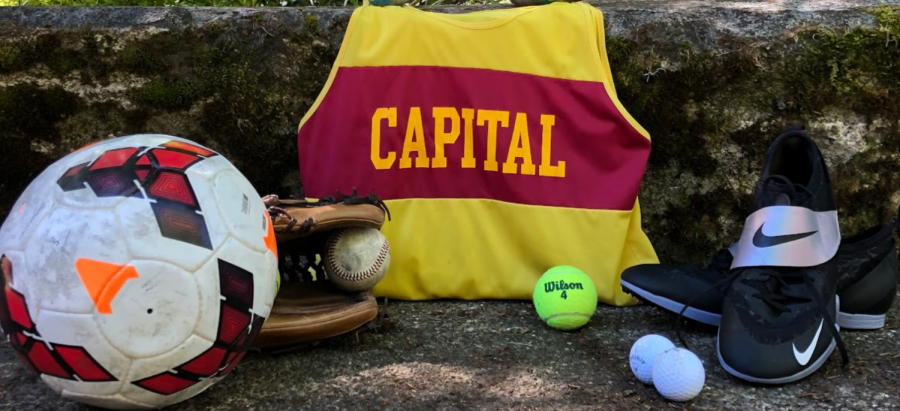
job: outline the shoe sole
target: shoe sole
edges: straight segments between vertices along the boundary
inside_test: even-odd
[[[880,329],[884,326],[886,319],[886,314],[876,315],[856,314],[841,312],[839,310],[835,324],[845,329],[868,330]],[[675,301],[649,292],[633,285],[626,281],[622,280],[620,281],[625,292],[634,294],[651,305],[657,306],[668,311],[678,314],[684,308],[684,304]],[[718,327],[721,322],[721,314],[709,312],[690,307],[685,311],[684,316],[698,322]]]
[[[684,304],[675,301],[664,297],[653,294],[633,285],[626,281],[622,280],[620,282],[626,292],[635,294],[652,305],[656,305],[666,310],[671,311],[677,314],[684,308]],[[685,311],[684,315],[689,318],[702,323],[718,327],[720,324],[721,314],[714,313],[701,310],[692,307],[688,307]]]
[[[836,340],[832,338],[832,342],[826,350],[824,354],[809,367],[798,373],[790,376],[773,379],[765,379],[749,376],[736,371],[727,365],[721,355],[719,344],[719,339],[717,334],[716,349],[717,355],[720,365],[730,374],[738,378],[751,382],[766,384],[784,384],[800,380],[810,375],[819,369],[826,362],[833,352],[836,346]],[[840,326],[835,325],[839,332]]]
[[[833,352],[836,346],[836,339],[833,338],[829,346],[821,356],[811,365],[800,372],[790,376],[783,377],[772,379],[767,379],[750,376],[739,372],[728,366],[722,357],[719,342],[719,332],[717,332],[716,347],[716,352],[720,365],[730,374],[736,377],[750,382],[773,385],[784,384],[794,382],[804,378],[817,371],[829,358]],[[840,332],[841,326],[837,324],[835,326],[838,332]],[[838,308],[840,305],[839,297],[836,297]]]
[[[857,314],[838,312],[837,319],[837,323],[842,327],[849,329],[872,330],[881,328],[885,325],[886,315],[884,314],[879,315]]]

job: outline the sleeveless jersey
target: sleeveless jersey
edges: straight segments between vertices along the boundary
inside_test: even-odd
[[[374,192],[388,204],[392,218],[381,228],[391,244],[391,268],[373,291],[379,296],[410,300],[445,298],[472,299],[530,299],[539,276],[554,265],[573,265],[593,278],[600,302],[622,306],[636,302],[619,287],[620,272],[634,264],[659,263],[651,244],[642,230],[638,194],[650,149],[650,136],[623,108],[616,96],[605,49],[602,13],[593,6],[579,2],[451,14],[429,12],[410,7],[362,5],[353,12],[326,85],[298,127],[299,170],[306,196],[314,198],[357,189],[362,196]]]

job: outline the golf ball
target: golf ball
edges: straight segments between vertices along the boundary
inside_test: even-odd
[[[672,348],[658,355],[653,366],[652,379],[654,386],[663,397],[673,401],[687,401],[699,394],[705,382],[705,372],[701,361],[695,354],[688,350],[681,348]]]
[[[667,338],[657,334],[650,334],[642,337],[635,342],[631,349],[629,359],[631,369],[635,376],[641,381],[646,384],[651,384],[654,363],[657,356],[668,349],[674,348],[674,344]]]

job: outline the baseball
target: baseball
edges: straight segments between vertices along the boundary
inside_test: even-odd
[[[338,287],[346,291],[362,291],[372,287],[381,280],[389,268],[390,260],[390,248],[388,240],[378,229],[354,227],[335,230],[329,237],[325,246],[325,261],[324,268],[330,280]]]

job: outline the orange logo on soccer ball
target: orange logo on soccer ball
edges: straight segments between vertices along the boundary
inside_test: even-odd
[[[264,222],[267,227],[267,233],[264,239],[266,246],[273,254],[277,260],[278,255],[277,250],[277,244],[272,224],[267,213],[264,211]]]
[[[130,279],[139,277],[137,271],[133,266],[125,265],[117,265],[85,258],[80,258],[76,261],[75,266],[81,280],[99,313],[104,314],[112,314],[112,309],[110,304],[126,281]]]

